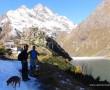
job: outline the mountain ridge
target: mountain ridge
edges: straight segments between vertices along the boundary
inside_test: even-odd
[[[58,38],[58,42],[59,42],[61,46],[62,43],[63,48],[72,56],[110,56],[110,37],[109,39],[110,33],[110,11],[109,13],[110,9],[110,0],[103,0],[101,4],[98,4],[100,5],[96,8],[97,9],[93,11],[90,16],[89,16],[81,23],[74,29],[76,30],[72,30],[71,33],[66,36],[62,39],[61,37]]]
[[[58,31],[70,31],[73,29],[71,28],[76,28],[77,25],[72,23],[67,17],[63,16],[61,16],[57,14],[52,11],[47,7],[41,4],[36,5],[38,6],[33,6],[35,7],[30,9],[26,7],[28,6],[23,5],[15,10],[10,10],[6,13],[5,17],[1,19],[0,23],[0,27],[3,29],[5,24],[5,23],[10,22],[9,25],[11,28],[10,27],[9,37],[10,35],[12,36],[16,36],[16,30],[21,31],[19,32],[23,32],[24,30],[24,28],[36,27],[43,31],[48,35],[52,36],[52,34],[57,32]],[[3,30],[1,31],[5,31],[5,29]]]

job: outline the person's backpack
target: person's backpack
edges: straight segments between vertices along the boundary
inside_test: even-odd
[[[18,57],[18,61],[22,61],[23,57],[22,53],[23,52],[19,53]]]

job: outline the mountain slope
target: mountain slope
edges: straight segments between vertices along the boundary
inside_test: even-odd
[[[103,1],[89,17],[81,23],[78,27],[65,37],[66,38],[61,39],[61,38],[62,37],[58,38],[59,43],[63,44],[62,46],[68,51],[71,56],[110,56],[110,36],[109,38],[110,34],[110,0],[103,0]]]
[[[28,8],[24,5],[19,8],[15,10],[11,10],[6,13],[6,17],[4,19],[3,17],[1,21],[0,22],[0,26],[3,28],[6,23],[9,22],[10,22],[9,26],[11,27],[10,30],[10,32],[8,34],[14,37],[17,36],[17,31],[22,32],[24,32],[22,31],[26,29],[24,28],[36,27],[41,30],[45,32],[46,32],[47,35],[51,35],[51,36],[58,31],[69,31],[76,27],[76,25],[74,24],[68,19],[64,16],[60,16],[57,14],[53,12],[45,6],[41,5],[43,4],[38,4],[38,5],[31,9]],[[3,31],[6,31],[6,29],[3,29]]]

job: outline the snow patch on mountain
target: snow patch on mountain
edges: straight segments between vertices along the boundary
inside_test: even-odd
[[[74,27],[75,29],[77,25],[73,24],[67,17],[63,16],[61,16],[53,12],[48,8],[45,6],[41,4],[39,4],[33,8],[30,9],[28,8],[24,5],[23,5],[19,8],[15,10],[10,10],[6,13],[6,17],[0,21],[0,25],[2,28],[3,24],[4,24],[8,21],[10,22],[11,30],[12,28],[11,33],[14,36],[18,35],[16,33],[16,30],[20,31],[20,33],[21,31],[22,33],[25,28],[36,27],[41,30],[42,30],[48,34],[57,32],[58,31],[71,31]]]

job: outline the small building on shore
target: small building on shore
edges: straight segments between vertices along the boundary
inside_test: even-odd
[[[11,49],[15,47],[15,44],[13,40],[7,40],[9,41],[5,41],[4,45],[6,49]]]
[[[12,53],[16,53],[17,52],[17,48],[13,40],[8,40],[4,42],[4,45],[5,49],[11,49],[12,51]]]

